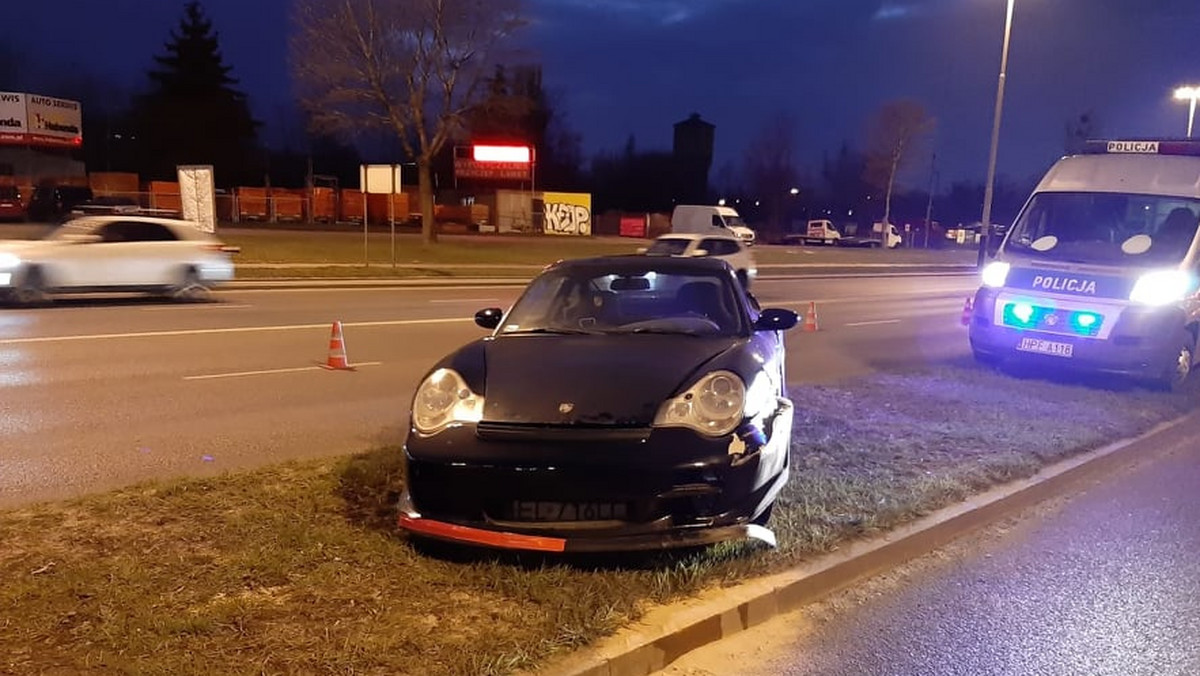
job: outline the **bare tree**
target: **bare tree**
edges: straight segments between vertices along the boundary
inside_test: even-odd
[[[769,229],[774,232],[782,232],[789,201],[792,197],[791,189],[797,187],[797,172],[794,159],[795,133],[795,121],[789,114],[781,112],[771,116],[753,139],[747,149],[744,158],[746,184],[752,194],[763,203]]]
[[[908,169],[912,169],[923,153],[917,152],[936,126],[936,120],[932,118],[923,105],[913,100],[902,99],[886,103],[875,116],[870,126],[865,178],[869,184],[885,193],[884,223],[890,223],[892,197],[897,184]]]
[[[464,126],[465,118],[480,99],[494,64],[495,51],[521,24],[518,0],[294,0],[290,60],[299,95],[318,127],[352,136],[367,128],[387,128],[418,166],[423,241],[436,242],[431,165],[436,155]]]

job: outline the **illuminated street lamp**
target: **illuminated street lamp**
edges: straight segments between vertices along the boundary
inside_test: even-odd
[[[1014,0],[1007,0],[1007,9],[1001,62],[995,108],[983,209],[981,228],[982,234],[978,256],[978,265],[982,267],[989,244],[991,233],[991,214],[994,191],[995,170],[1002,113],[1009,47],[1014,9]]]
[[[800,190],[794,187],[789,190],[790,194],[794,196],[799,194]]]
[[[1189,113],[1187,129],[1187,137],[1192,139],[1193,125],[1197,104],[1197,100],[1200,99],[1200,86],[1186,86],[1177,88],[1174,94],[1175,99],[1181,101],[1189,101]]]

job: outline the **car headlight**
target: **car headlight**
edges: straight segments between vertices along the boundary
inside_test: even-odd
[[[1144,273],[1136,282],[1130,294],[1130,300],[1136,303],[1154,306],[1166,305],[1183,300],[1190,293],[1195,290],[1196,280],[1189,274],[1181,270],[1161,270]]]
[[[425,379],[417,389],[412,406],[412,421],[416,429],[423,434],[435,434],[455,424],[478,422],[481,418],[484,406],[484,398],[471,390],[460,375],[452,369],[437,369]]]
[[[1002,287],[1005,285],[1011,266],[1008,262],[994,261],[983,268],[981,272],[981,277],[982,283],[986,286],[996,288]]]
[[[0,253],[0,270],[14,269],[21,265],[21,259],[14,254],[8,253]]]
[[[654,422],[654,427],[687,427],[707,436],[718,437],[731,433],[739,424],[745,416],[746,390],[744,382],[737,374],[727,371],[714,371],[704,376],[685,392],[667,401],[660,407]]]

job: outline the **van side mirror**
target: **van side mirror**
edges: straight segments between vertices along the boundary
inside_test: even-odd
[[[792,310],[781,308],[766,308],[761,314],[755,323],[754,328],[757,331],[786,331],[796,326],[798,322],[798,314]]]
[[[479,326],[486,329],[494,329],[498,327],[503,317],[503,310],[500,308],[487,308],[479,311],[475,314],[474,319],[475,323]]]

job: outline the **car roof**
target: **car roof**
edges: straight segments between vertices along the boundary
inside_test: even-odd
[[[692,233],[672,233],[659,236],[655,240],[687,240],[716,239],[736,242],[740,242],[739,238],[721,233],[708,234]]]
[[[96,215],[86,215],[71,219],[68,223],[73,222],[84,222],[89,224],[119,222],[138,222],[151,223],[165,226],[177,232],[182,231],[186,236],[200,238],[211,237],[212,235],[201,230],[195,222],[181,219],[147,216],[142,216],[130,214],[98,214]]]
[[[724,260],[714,257],[667,257],[636,255],[617,255],[609,256],[564,260],[552,265],[547,269],[574,271],[584,271],[590,274],[639,274],[649,271],[683,274],[720,274],[730,269]]]

